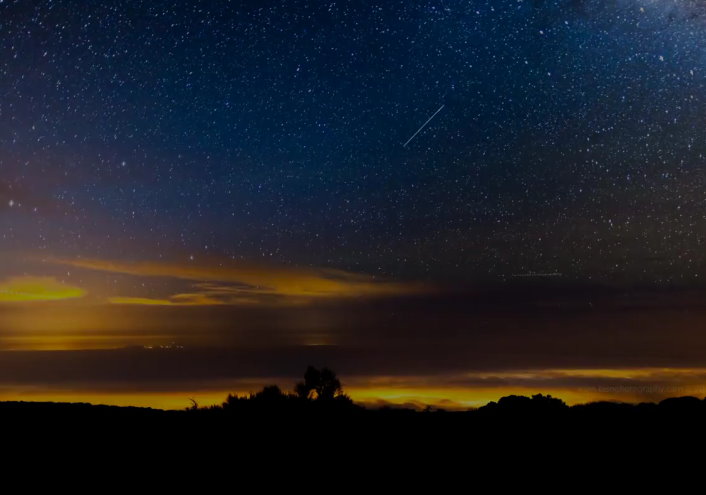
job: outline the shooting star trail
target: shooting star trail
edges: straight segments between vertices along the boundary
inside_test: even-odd
[[[414,133],[403,146],[403,147],[407,147],[408,144],[422,131],[435,116],[444,108],[445,104],[442,104],[440,108]]]

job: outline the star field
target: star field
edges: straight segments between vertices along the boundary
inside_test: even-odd
[[[552,273],[563,280],[668,285],[700,284],[706,276],[706,175],[703,168],[706,149],[706,8],[691,0],[538,1],[230,2],[105,1],[101,2],[4,0],[0,5],[0,242],[1,251],[116,259],[179,259],[187,263],[211,256],[303,266],[323,266],[399,279],[504,283],[520,275]],[[443,109],[405,148],[403,143],[443,104]]]

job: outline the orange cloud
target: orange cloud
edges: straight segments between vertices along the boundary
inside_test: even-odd
[[[143,298],[139,297],[112,297],[107,300],[112,304],[137,305],[169,306],[175,305],[175,303],[168,299]]]
[[[53,262],[85,269],[144,277],[164,277],[196,281],[194,292],[173,295],[165,298],[113,297],[109,301],[116,304],[179,305],[245,304],[285,298],[297,299],[390,296],[426,292],[431,288],[418,284],[393,282],[379,279],[373,276],[323,268],[304,268],[226,263],[207,265],[147,262],[128,262],[82,259],[77,260],[61,259]]]
[[[112,304],[139,305],[170,306],[199,306],[222,305],[227,303],[223,301],[212,297],[204,293],[186,293],[184,294],[178,294],[171,296],[167,299],[132,297],[112,297],[107,300]]]
[[[17,302],[46,301],[70,299],[83,297],[86,293],[83,289],[63,284],[52,277],[23,276],[8,278],[0,284],[0,302]]]

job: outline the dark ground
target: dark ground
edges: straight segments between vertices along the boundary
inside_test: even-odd
[[[700,469],[706,419],[706,401],[691,397],[669,399],[656,404],[593,403],[569,408],[558,399],[535,395],[533,398],[510,396],[471,412],[417,411],[403,409],[365,409],[348,402],[287,399],[255,400],[253,398],[232,401],[230,406],[174,411],[86,404],[0,402],[0,421],[4,426],[1,447],[10,460],[5,473],[14,474],[13,466],[19,465],[39,473],[37,476],[48,476],[35,466],[50,466],[66,481],[93,471],[107,476],[101,483],[139,479],[141,484],[146,475],[154,487],[164,489],[163,482],[179,487],[182,483],[204,490],[224,483],[245,487],[256,482],[261,488],[323,482],[326,490],[358,486],[358,491],[378,488],[377,483],[397,489],[401,483],[414,488],[423,481],[431,486],[427,489],[450,491],[460,482],[475,484],[480,478],[499,485],[539,483],[540,486],[552,479],[557,490],[590,484],[606,487],[617,476],[629,484],[665,475],[667,465],[682,471]],[[442,490],[443,483],[452,483],[451,488]]]

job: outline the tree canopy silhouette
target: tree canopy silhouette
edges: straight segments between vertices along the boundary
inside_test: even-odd
[[[229,394],[225,402],[219,408],[223,410],[233,412],[249,412],[255,414],[268,413],[301,414],[306,411],[319,410],[330,411],[332,407],[339,411],[359,408],[353,402],[343,391],[340,380],[332,370],[326,367],[319,369],[309,365],[304,375],[304,381],[297,383],[293,392],[284,392],[276,385],[268,385],[258,392],[252,392],[247,396],[241,396]]]
[[[340,381],[332,370],[325,367],[320,370],[310,365],[306,371],[304,377],[304,381],[296,384],[295,388],[295,392],[298,397],[303,399],[328,400],[332,400],[341,397],[345,397]]]

